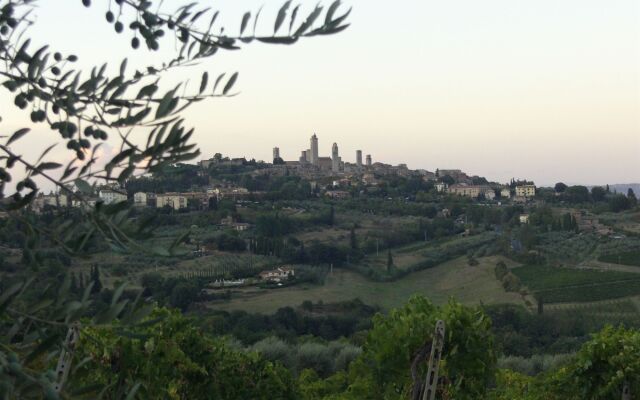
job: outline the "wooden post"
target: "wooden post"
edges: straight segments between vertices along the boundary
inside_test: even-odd
[[[79,337],[79,329],[77,324],[73,324],[68,330],[64,344],[61,350],[56,369],[56,382],[53,387],[56,393],[60,393],[68,376],[71,366],[76,343]]]
[[[622,396],[622,400],[630,400],[632,399],[631,394],[630,386],[627,380],[623,383]]]
[[[422,400],[435,400],[435,398],[438,380],[438,375],[439,363],[441,358],[444,340],[445,328],[444,321],[438,320],[436,324],[434,336],[432,343],[431,351],[429,359],[427,376],[426,377]]]

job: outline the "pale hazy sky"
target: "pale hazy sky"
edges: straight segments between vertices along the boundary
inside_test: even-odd
[[[273,146],[279,146],[284,159],[297,159],[314,131],[319,135],[321,155],[329,155],[332,143],[337,141],[343,161],[354,161],[356,148],[373,156],[374,161],[408,164],[410,168],[458,168],[502,182],[514,177],[533,179],[537,184],[551,184],[558,181],[592,184],[640,181],[640,8],[638,0],[462,0],[452,1],[386,0],[345,1],[352,9],[350,29],[336,36],[307,39],[293,46],[250,45],[240,52],[224,52],[174,78],[193,77],[196,86],[204,69],[212,73],[239,70],[238,96],[230,99],[207,100],[193,107],[184,115],[196,129],[195,139],[206,157],[218,151],[226,155],[270,160]],[[161,61],[160,54],[129,50],[130,35],[116,35],[103,18],[107,1],[93,0],[96,5],[87,11],[74,0],[40,0],[39,20],[31,35],[36,43],[50,43],[54,49],[76,52],[85,66],[110,61],[116,68],[123,57],[133,57],[129,66]],[[281,2],[267,1],[204,1],[222,9],[231,30],[237,29],[243,11],[265,5],[262,22],[267,30],[273,26],[273,17]],[[0,91],[2,129],[14,129],[27,115],[12,107],[12,101]],[[57,138],[53,132],[41,130],[23,146],[31,148]],[[165,0],[165,6],[173,9],[182,1]],[[164,41],[165,51],[172,49],[172,41]]]

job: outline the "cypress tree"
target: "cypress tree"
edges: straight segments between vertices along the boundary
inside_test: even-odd
[[[98,266],[97,265],[92,267],[91,274],[91,281],[93,282],[93,286],[91,292],[93,293],[97,293],[101,292],[102,286],[102,284],[100,279],[100,275]]]
[[[328,221],[330,226],[333,226],[335,222],[335,213],[334,206],[332,203],[330,208],[329,215],[329,219]]]
[[[543,298],[540,296],[538,296],[537,299],[537,308],[538,314],[543,314],[544,305]]]
[[[305,250],[304,241],[301,241],[299,253],[298,257],[298,261],[302,263],[306,261],[306,255]]]
[[[635,194],[632,188],[628,188],[627,197],[630,201],[632,207],[635,207],[637,204],[637,199]]]

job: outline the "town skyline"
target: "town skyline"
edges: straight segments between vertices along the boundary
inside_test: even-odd
[[[479,173],[471,169],[460,168],[456,165],[411,165],[404,161],[394,162],[386,160],[383,153],[380,159],[376,158],[361,146],[349,152],[343,151],[339,141],[328,139],[321,142],[321,136],[314,130],[311,134],[309,146],[305,150],[299,146],[295,150],[293,144],[286,144],[287,152],[283,152],[280,144],[275,144],[271,149],[271,157],[261,158],[246,154],[227,154],[216,152],[226,157],[232,158],[243,158],[247,160],[255,160],[260,162],[271,163],[278,157],[285,162],[301,162],[306,157],[307,164],[316,165],[317,159],[314,163],[312,154],[315,150],[315,157],[329,161],[337,154],[339,163],[353,165],[359,167],[378,163],[393,166],[405,165],[410,170],[426,170],[432,172],[442,169],[457,169],[467,172],[472,175],[486,178],[490,181],[502,183],[515,179],[528,179],[541,186],[550,187],[560,182],[570,185],[584,185],[588,187],[609,185],[614,186],[619,185],[640,188],[640,178],[636,181],[594,182],[586,182],[563,180],[559,178],[549,182],[537,181],[530,176],[525,175],[519,176],[510,176],[503,180]],[[213,156],[215,153],[207,154],[203,153],[198,160],[193,160],[196,164]],[[335,172],[345,172],[342,170],[336,170],[333,163],[329,167]],[[299,152],[296,157],[295,151]],[[314,138],[316,147],[314,148]]]

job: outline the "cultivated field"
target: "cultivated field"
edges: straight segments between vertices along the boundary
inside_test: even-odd
[[[494,266],[501,259],[511,266],[515,264],[511,261],[497,256],[480,258],[478,266],[469,266],[466,257],[461,257],[429,269],[417,272],[393,282],[372,282],[356,273],[343,270],[334,270],[323,286],[300,285],[281,289],[269,290],[254,288],[234,291],[230,301],[208,303],[211,308],[226,310],[244,310],[252,312],[271,313],[284,306],[296,306],[307,300],[328,302],[341,301],[359,298],[367,304],[378,305],[385,309],[403,305],[412,294],[422,294],[437,303],[445,303],[451,296],[466,304],[493,303],[508,303],[523,304],[523,298],[518,294],[505,292],[494,274]]]
[[[524,285],[543,299],[545,303],[580,302],[591,302],[640,295],[640,275],[635,273],[618,271],[607,271],[591,269],[564,268],[545,266],[525,266],[512,269],[512,272],[518,276]]]

